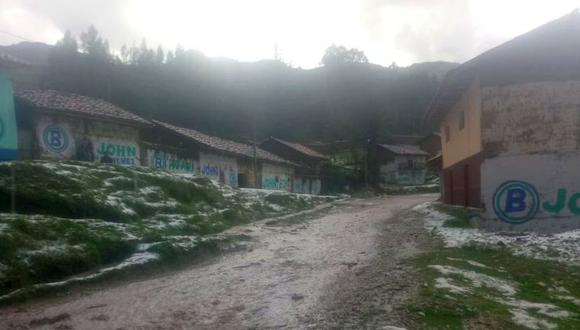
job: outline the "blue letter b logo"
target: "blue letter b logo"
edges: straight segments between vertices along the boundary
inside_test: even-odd
[[[507,213],[524,211],[526,208],[526,191],[520,188],[513,188],[507,190],[506,196],[506,200],[505,211]]]
[[[531,184],[521,181],[517,181],[507,181],[500,185],[493,197],[493,206],[496,216],[503,221],[513,224],[520,224],[533,219],[538,211],[540,202],[539,199],[539,195],[536,190]]]

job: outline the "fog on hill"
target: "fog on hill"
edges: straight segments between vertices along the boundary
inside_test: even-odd
[[[107,43],[93,27],[77,38],[67,33],[56,46],[28,43],[4,47],[2,50],[30,61],[33,65],[34,79],[28,73],[15,76],[17,88],[35,85],[105,99],[149,119],[157,119],[197,129],[209,133],[241,141],[259,140],[271,136],[305,142],[319,142],[348,141],[354,144],[383,139],[390,134],[422,134],[434,129],[423,125],[422,117],[444,74],[456,64],[443,62],[423,63],[404,68],[393,65],[389,68],[367,63],[363,51],[329,47],[319,68],[307,70],[292,67],[279,60],[267,60],[249,63],[217,58],[208,58],[199,52],[180,48],[169,51],[159,48],[151,48],[143,41],[140,46],[123,47],[118,55],[110,51]],[[328,61],[328,54],[336,56]]]

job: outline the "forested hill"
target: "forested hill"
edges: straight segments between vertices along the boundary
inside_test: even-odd
[[[124,48],[121,55],[112,55],[102,40],[96,39],[96,45],[83,44],[78,51],[75,39],[64,40],[55,46],[25,43],[0,48],[1,51],[15,55],[33,64],[25,70],[35,72],[39,81],[27,79],[17,87],[37,84],[41,87],[63,90],[105,99],[147,118],[154,118],[241,141],[264,138],[271,135],[298,141],[365,141],[369,138],[380,138],[390,133],[406,134],[427,132],[432,128],[422,125],[422,116],[445,73],[457,65],[452,63],[442,62],[421,63],[404,68],[394,66],[386,67],[364,63],[350,63],[324,66],[309,70],[293,68],[280,61],[272,60],[248,63],[219,58],[209,58],[198,52],[179,49],[167,53],[160,49],[150,49],[143,43],[140,47]]]

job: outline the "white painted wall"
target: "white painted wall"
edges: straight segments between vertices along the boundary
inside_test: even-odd
[[[482,165],[482,197],[485,204],[485,218],[481,222],[483,227],[493,230],[554,232],[564,231],[573,228],[580,228],[580,151],[571,153],[559,154],[552,153],[521,155],[507,155],[485,160]],[[537,201],[533,197],[533,193],[526,191],[524,199],[519,193],[520,181],[530,185],[537,193]],[[550,205],[556,205],[559,193],[566,198],[561,198],[563,202],[560,209],[556,212]],[[524,221],[526,214],[530,217],[529,221]],[[510,220],[519,216],[521,220]],[[518,222],[523,223],[509,223],[509,221]],[[537,207],[537,212],[532,211]],[[510,195],[510,186],[512,190]]]
[[[191,158],[187,158],[179,157],[177,154],[161,150],[153,149],[147,149],[147,166],[156,169],[160,169],[172,172],[179,173],[187,173],[199,175],[199,164],[197,160]]]
[[[200,174],[218,182],[226,184],[234,187],[238,187],[238,167],[236,158],[208,153],[200,153],[199,160]]]
[[[77,159],[80,149],[84,148],[94,161],[98,161],[107,153],[114,163],[122,165],[140,165],[139,133],[137,128],[130,126],[96,120],[90,120],[58,115],[40,115],[36,123],[36,136],[41,158],[60,159]]]
[[[267,163],[262,163],[262,189],[274,190],[291,191],[291,180],[294,174],[294,168],[287,166],[276,165]]]

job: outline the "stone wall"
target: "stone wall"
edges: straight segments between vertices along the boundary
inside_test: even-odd
[[[532,153],[561,152],[569,152],[578,149],[578,142],[580,138],[580,130],[578,125],[580,116],[580,81],[571,82],[541,82],[499,87],[487,87],[482,89],[482,140],[484,159],[499,156]]]

